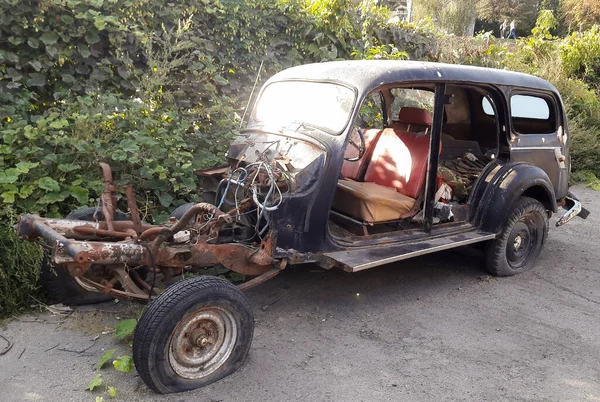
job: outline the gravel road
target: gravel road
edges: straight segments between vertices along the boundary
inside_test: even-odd
[[[600,401],[600,246],[600,194],[580,185],[574,189],[592,214],[586,221],[577,218],[563,228],[551,227],[548,244],[534,270],[512,278],[490,278],[482,268],[482,256],[474,249],[454,250],[352,274],[336,270],[324,271],[312,265],[293,268],[248,293],[257,320],[254,341],[248,360],[240,370],[220,382],[192,392],[162,396],[148,390],[134,372],[120,373],[111,368],[99,370],[108,384],[117,388],[117,401],[380,401],[485,400],[564,401]],[[0,325],[0,333],[15,343],[11,350],[0,358],[0,399],[4,401],[94,401],[97,396],[112,400],[104,390],[92,392],[83,390],[97,372],[95,364],[106,349],[117,348],[117,355],[130,353],[128,346],[108,333],[119,319],[134,315],[139,306],[113,302],[80,309],[64,320],[46,313],[22,317]]]

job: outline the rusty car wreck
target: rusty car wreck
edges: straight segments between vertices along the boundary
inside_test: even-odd
[[[561,207],[568,209],[556,226],[588,213],[568,188],[570,170],[569,133],[560,93],[547,81],[528,75],[491,69],[429,63],[394,61],[343,61],[294,67],[276,74],[262,87],[247,125],[230,144],[227,166],[202,171],[204,202],[180,206],[165,225],[150,225],[141,221],[131,186],[124,188],[128,216],[116,220],[118,189],[113,185],[111,167],[101,163],[106,188],[91,219],[52,219],[31,215],[21,217],[17,233],[28,239],[42,238],[50,249],[53,266],[66,270],[84,290],[150,303],[134,335],[134,361],[140,376],[150,388],[162,394],[201,387],[229,375],[244,362],[253,337],[253,315],[242,291],[277,275],[290,264],[315,263],[327,269],[336,267],[353,272],[450,248],[474,244],[483,245],[487,271],[498,276],[514,275],[533,267],[548,234],[548,218]],[[218,265],[251,278],[239,285],[208,275],[183,277]]]

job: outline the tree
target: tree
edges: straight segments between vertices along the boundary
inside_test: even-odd
[[[476,15],[476,6],[477,0],[420,0],[413,3],[415,19],[430,17],[435,20],[439,24],[441,28],[456,35],[465,36],[472,36],[474,30]]]
[[[563,0],[562,9],[567,23],[571,25],[571,29],[586,29],[595,24],[600,24],[600,0]]]
[[[518,34],[523,35],[528,34],[535,25],[541,0],[477,0],[477,14],[479,19],[492,23],[494,22],[499,23],[505,19],[510,21],[515,20],[517,30]],[[557,0],[545,0],[551,3]]]

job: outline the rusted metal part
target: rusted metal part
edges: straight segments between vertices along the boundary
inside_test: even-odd
[[[127,271],[124,266],[112,266],[112,271],[115,276],[125,291],[128,292],[141,295],[147,295],[143,290],[138,287],[136,283],[132,280],[129,274],[132,271]]]
[[[132,185],[126,185],[125,188],[126,196],[130,213],[131,218],[134,225],[134,229],[139,235],[142,231],[142,224],[135,198]]]
[[[35,217],[36,222],[43,224],[59,234],[69,238],[87,238],[90,236],[82,236],[82,233],[88,233],[89,229],[85,229],[81,232],[81,227],[103,230],[108,230],[106,222],[102,221],[98,222],[94,221],[89,221],[66,219],[42,218],[35,215],[27,215],[30,217]],[[123,235],[127,234],[131,236],[135,234],[132,231],[134,227],[134,223],[131,221],[117,221],[113,223],[115,231]],[[24,223],[19,225],[21,231],[25,231],[29,230],[23,225],[29,225],[31,222],[30,218],[25,220],[21,219]],[[141,229],[145,230],[156,227],[161,228],[157,226],[147,224],[143,224]],[[115,235],[114,237],[118,237],[120,236]],[[78,228],[77,231],[73,229]]]
[[[142,302],[146,302],[150,299],[151,300],[157,296],[150,296],[146,293],[140,294],[124,291],[112,288],[109,288],[107,294],[119,299],[127,299]],[[97,290],[95,291],[103,292],[106,286],[90,279],[83,277],[80,278],[76,278],[77,282],[84,287]]]
[[[74,232],[86,235],[90,235],[94,237],[104,237],[125,239],[129,238],[133,238],[137,237],[136,231],[132,229],[128,229],[124,232],[106,230],[102,229],[98,229],[94,227],[88,226],[77,226],[73,228],[73,232]]]
[[[241,291],[245,291],[262,283],[272,278],[280,273],[281,269],[277,268],[273,268],[259,276],[243,283],[237,286]]]
[[[104,180],[104,191],[101,197],[101,203],[104,216],[105,220],[107,224],[108,230],[113,231],[114,229],[113,223],[114,219],[114,208],[115,200],[113,196],[112,171],[109,165],[105,163],[99,163],[100,166],[103,172]]]
[[[65,240],[57,243],[53,256],[53,261],[57,264],[61,264],[66,262],[91,263],[103,264],[120,263],[132,265],[139,264],[146,259],[146,252],[143,246],[136,244],[120,242],[119,243],[88,241]]]
[[[232,223],[233,219],[230,215],[223,212],[215,206],[209,203],[199,203],[194,205],[186,211],[179,221],[169,229],[171,232],[173,234],[185,229],[191,220],[193,218],[201,212],[212,214],[217,220],[221,219],[227,223]]]
[[[153,291],[152,286],[150,286],[147,282],[142,279],[139,273],[135,269],[131,269],[130,271],[129,269],[129,273],[135,282],[141,286],[149,292]]]
[[[249,257],[249,261],[262,266],[272,264],[273,260],[272,256],[273,252],[274,237],[272,236],[272,232],[269,232],[265,238],[261,243],[258,250]]]
[[[163,231],[167,230],[168,232],[168,229],[164,227],[154,227],[148,229],[141,233],[139,237],[140,240],[143,240],[157,236],[157,235]]]
[[[264,266],[250,260],[254,255],[265,252],[260,249],[254,250],[241,244],[210,244],[200,241],[192,248],[192,255],[190,259],[186,261],[186,265],[198,266],[220,264],[234,272],[249,276],[254,276],[261,275],[269,270],[273,267],[270,257]],[[266,262],[265,259],[257,259],[262,262]],[[206,264],[207,260],[213,264]]]
[[[194,172],[194,173],[199,176],[208,176],[219,175],[223,175],[229,171],[231,169],[230,166],[223,166],[225,167],[208,168],[210,169],[198,170]]]

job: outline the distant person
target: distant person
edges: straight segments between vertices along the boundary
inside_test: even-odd
[[[510,25],[510,32],[508,38],[508,39],[512,39],[511,38],[516,40],[517,39],[515,23],[515,20],[513,20]]]
[[[508,28],[508,22],[506,18],[503,23],[500,26],[500,38],[503,39],[506,37],[506,32]]]

